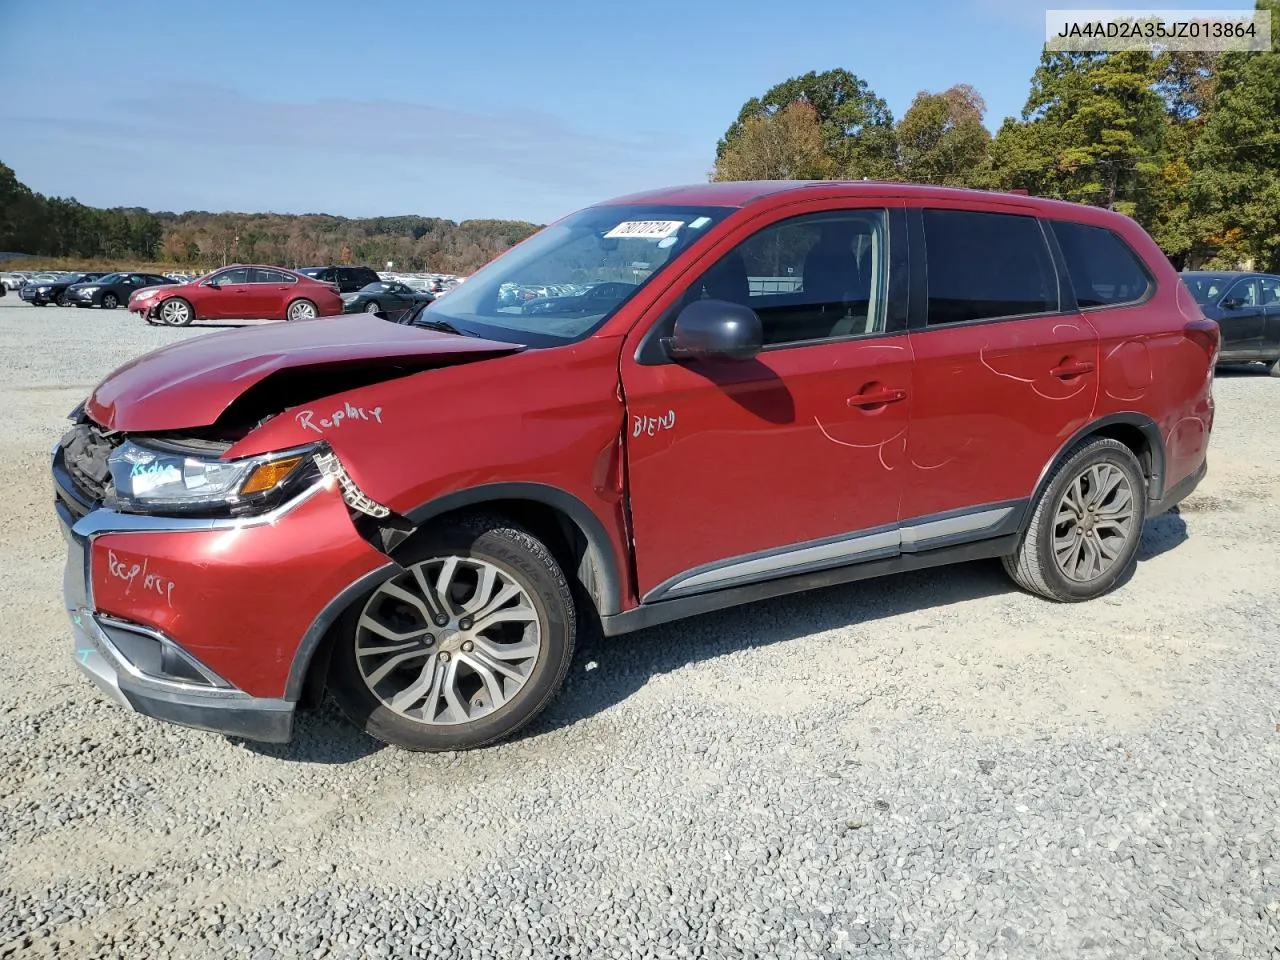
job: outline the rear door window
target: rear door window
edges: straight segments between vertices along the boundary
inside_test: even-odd
[[[1138,302],[1145,298],[1152,285],[1152,279],[1138,257],[1119,236],[1107,228],[1064,221],[1052,221],[1051,226],[1062,253],[1078,305],[1082,309]]]
[[[250,282],[254,283],[277,284],[284,284],[292,281],[292,278],[280,271],[261,268],[254,268],[251,272]]]
[[[922,211],[927,255],[928,319],[929,326],[1051,313],[1060,310],[1057,274],[1038,220],[1031,216],[948,209],[926,209]]]

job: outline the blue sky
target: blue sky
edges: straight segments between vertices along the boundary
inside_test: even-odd
[[[717,141],[747,98],[792,75],[841,66],[864,78],[900,117],[917,91],[971,82],[987,100],[989,128],[1020,112],[1043,40],[1045,8],[1069,5],[1021,0],[921,0],[913,3],[822,0],[793,5],[757,0],[645,0],[641,2],[453,0],[215,0],[4,0],[0,17],[0,156],[31,188],[97,205],[136,205],[150,208],[332,213],[353,216],[420,214],[452,218],[497,217],[546,221],[601,198],[656,186],[706,179]],[[1149,6],[1207,8],[1215,3],[1166,1]]]

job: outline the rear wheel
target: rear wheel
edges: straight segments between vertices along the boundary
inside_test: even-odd
[[[1274,377],[1280,377],[1280,358],[1278,358],[1268,367],[1269,374]]]
[[[316,317],[318,313],[316,305],[309,300],[303,299],[298,299],[289,304],[286,315],[287,320],[297,320],[310,319]]]
[[[1093,599],[1106,593],[1133,568],[1145,517],[1146,481],[1136,457],[1128,447],[1110,438],[1094,438],[1077,445],[1053,474],[1035,506],[1034,513],[1016,552],[1003,560],[1006,571],[1024,589],[1050,599],[1067,602]]]
[[[540,713],[564,682],[575,643],[575,615],[570,589],[562,570],[543,543],[503,518],[476,516],[430,532],[398,558],[406,572],[388,578],[346,614],[338,628],[329,681],[337,702],[352,721],[377,739],[411,750],[440,751],[474,748],[507,737]]]
[[[101,306],[105,309],[115,309],[119,304],[119,299],[113,292],[106,292],[101,299]]]
[[[70,302],[64,293],[59,295],[56,301],[57,306],[62,307],[70,307]]]
[[[195,318],[194,311],[190,303],[179,297],[174,297],[165,301],[161,306],[159,312],[160,319],[167,325],[176,326],[183,326],[190,325]]]

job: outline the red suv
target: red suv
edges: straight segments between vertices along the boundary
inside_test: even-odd
[[[337,286],[280,267],[232,265],[189,283],[140,290],[129,298],[128,309],[152,322],[157,321],[170,325],[188,325],[197,320],[239,319],[299,320],[342,313],[343,304]]]
[[[415,750],[474,748],[510,734],[545,707],[564,679],[579,630],[597,626],[608,635],[792,591],[957,561],[999,556],[1019,586],[1055,601],[1081,601],[1103,595],[1132,571],[1143,521],[1186,497],[1205,474],[1218,335],[1156,245],[1131,219],[1103,210],[1012,195],[879,183],[773,182],[698,185],[630,196],[583,210],[547,227],[402,324],[364,314],[226,332],[172,345],[121,367],[92,392],[53,455],[58,511],[71,549],[64,587],[81,667],[117,701],[159,719],[275,742],[289,738],[295,709],[330,689],[352,720],[375,737]],[[556,292],[529,300],[512,293],[535,288]]]

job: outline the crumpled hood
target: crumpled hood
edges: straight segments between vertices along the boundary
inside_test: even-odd
[[[144,355],[117,369],[97,386],[85,404],[87,414],[106,429],[130,432],[155,432],[210,426],[244,392],[279,371],[313,370],[318,378],[330,371],[384,365],[389,368],[408,362],[419,370],[495,357],[523,350],[524,346],[437,332],[394,323],[366,314],[353,314],[225,331],[176,343]]]

